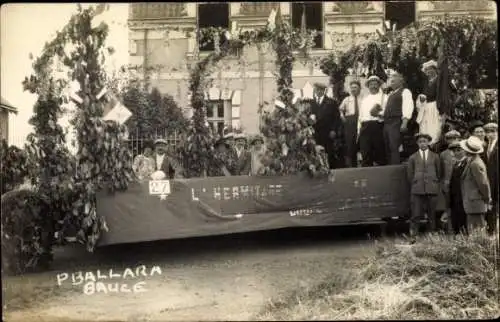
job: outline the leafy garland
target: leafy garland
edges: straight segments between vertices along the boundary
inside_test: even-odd
[[[209,84],[209,77],[212,71],[212,67],[231,54],[234,49],[240,49],[246,46],[258,43],[273,42],[277,53],[277,59],[276,63],[279,70],[277,84],[280,99],[286,104],[288,112],[263,116],[269,121],[281,121],[293,122],[293,118],[299,117],[300,113],[292,104],[293,94],[291,90],[292,81],[291,74],[294,60],[292,50],[299,47],[306,55],[316,34],[315,30],[304,33],[299,30],[294,30],[287,24],[280,21],[274,25],[272,21],[259,30],[246,31],[232,34],[221,28],[207,28],[199,31],[199,39],[215,39],[215,51],[197,62],[190,73],[191,106],[193,110],[192,122],[184,145],[179,153],[184,161],[184,167],[188,177],[206,176],[210,169],[218,165],[218,158],[213,147],[217,138],[211,131],[206,121],[206,112],[205,89]],[[296,146],[300,150],[308,151],[304,154],[300,153],[298,155],[283,153],[281,147],[271,150],[276,158],[281,160],[278,166],[273,168],[273,173],[295,173],[305,167],[315,170],[320,163],[311,161],[307,154],[315,155],[315,149],[310,147],[315,145],[313,138],[312,127],[293,133],[288,131],[289,137],[288,144],[292,147]],[[278,131],[262,129],[264,134],[271,141],[275,140],[285,130],[280,127]],[[297,145],[296,141],[300,141],[301,145]],[[221,37],[223,42],[219,44]]]
[[[401,30],[393,32],[384,28],[384,34],[380,34],[378,39],[370,39],[365,43],[353,47],[341,55],[337,62],[336,58],[333,54],[322,59],[320,67],[325,74],[330,76],[330,81],[333,85],[337,84],[343,88],[345,79],[350,69],[360,76],[366,76],[374,74],[386,80],[385,69],[392,68],[405,74],[407,86],[412,92],[415,98],[422,90],[426,80],[425,76],[421,71],[421,64],[430,59],[438,60],[441,52],[448,58],[449,75],[456,87],[451,93],[452,117],[451,121],[462,129],[467,128],[467,124],[472,121],[478,119],[485,121],[493,120],[492,104],[487,105],[476,89],[487,87],[497,87],[496,66],[498,62],[497,51],[497,28],[494,22],[475,17],[445,17],[445,18],[419,23],[415,23]],[[333,90],[337,95],[342,90]]]
[[[104,86],[106,79],[101,67],[105,60],[104,44],[108,31],[107,26],[103,23],[96,28],[91,25],[96,13],[92,8],[84,10],[78,5],[78,11],[50,43],[46,43],[41,55],[33,63],[34,74],[23,81],[24,89],[39,96],[30,122],[35,126],[35,133],[29,136],[26,149],[32,162],[40,165],[31,178],[38,197],[43,200],[45,217],[43,223],[32,223],[36,225],[44,225],[42,231],[50,236],[41,245],[39,238],[29,241],[35,245],[34,249],[42,249],[42,252],[32,253],[33,258],[42,253],[50,253],[54,244],[70,241],[77,241],[86,245],[89,251],[93,250],[103,229],[107,229],[104,218],[96,213],[96,194],[105,187],[110,191],[126,189],[132,177],[131,154],[123,140],[125,136],[125,127],[112,122],[102,121],[103,106],[111,101],[107,95],[97,98]],[[61,104],[69,102],[63,91],[70,83],[63,77],[56,78],[52,67],[58,60],[71,70],[70,77],[79,83],[80,89],[75,94],[81,98],[81,102],[77,104],[77,112],[71,123],[75,126],[77,133],[78,148],[75,156],[70,155],[64,144],[63,129],[57,124],[58,118],[61,114]],[[66,49],[72,45],[74,50]]]

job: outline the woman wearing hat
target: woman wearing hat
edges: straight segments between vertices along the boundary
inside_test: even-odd
[[[423,93],[417,97],[416,106],[418,113],[416,121],[419,125],[420,132],[427,133],[433,138],[431,145],[437,143],[441,135],[442,122],[439,110],[437,104],[437,89],[438,65],[436,61],[432,60],[423,64],[422,70],[426,75],[428,79],[428,82],[425,87]]]
[[[232,149],[226,138],[220,138],[214,143],[215,153],[215,158],[213,164],[209,167],[208,172],[208,176],[216,177],[221,176],[231,176],[235,161],[233,156]]]
[[[265,166],[262,161],[265,155],[266,151],[263,138],[259,135],[250,140],[250,145],[251,165],[250,174],[251,176],[262,175],[265,173]]]
[[[461,178],[461,186],[464,209],[467,215],[467,228],[469,232],[474,229],[485,227],[485,215],[489,209],[491,204],[491,195],[489,182],[488,180],[486,167],[479,155],[484,151],[482,140],[472,136],[460,142],[461,148],[465,151],[467,159],[467,163]]]
[[[134,159],[132,168],[138,179],[141,180],[148,179],[155,170],[155,162],[153,158],[153,152],[152,148],[153,146],[152,142],[146,142],[143,146],[143,150],[142,154],[137,155]]]

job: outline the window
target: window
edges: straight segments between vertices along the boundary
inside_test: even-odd
[[[394,23],[396,23],[396,29],[399,30],[409,25],[415,21],[416,17],[415,1],[386,1],[385,4],[385,20],[389,20],[391,24],[391,28]]]
[[[225,124],[225,116],[224,100],[216,100],[207,102],[207,120],[214,134],[216,133],[223,136],[223,131]]]
[[[206,4],[198,4],[198,28],[220,27],[225,29],[229,29],[229,3],[210,3]],[[208,36],[205,38],[199,39],[199,47],[200,51],[213,51],[215,48],[214,43],[213,36]],[[224,41],[222,34],[220,38],[220,44]]]
[[[292,13],[292,28],[301,28],[302,24],[302,20],[304,10],[305,8],[305,23],[306,29],[315,30],[319,32],[323,32],[323,9],[322,2],[294,2],[291,7]],[[313,48],[323,48],[323,34],[318,34],[314,40],[314,44]]]

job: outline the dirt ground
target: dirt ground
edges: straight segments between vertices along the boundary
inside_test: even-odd
[[[311,286],[333,273],[354,268],[364,257],[373,254],[373,243],[366,234],[377,230],[372,227],[354,228],[331,227],[318,229],[308,228],[226,236],[106,247],[93,254],[86,253],[83,249],[72,247],[58,250],[52,271],[3,279],[4,321],[118,321],[239,320],[253,320],[271,299],[287,295],[294,290]],[[65,272],[108,270],[112,268],[116,272],[123,272],[126,267],[132,268],[142,264],[149,269],[155,264],[161,268],[163,274],[143,279],[147,291],[142,293],[84,294],[82,285],[74,286],[69,281],[57,286],[57,274]]]

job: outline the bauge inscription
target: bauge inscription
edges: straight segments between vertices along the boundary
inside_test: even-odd
[[[57,283],[59,287],[65,283],[70,283],[74,286],[82,285],[83,294],[90,295],[97,293],[139,293],[146,292],[146,281],[142,280],[138,281],[129,281],[132,279],[134,280],[147,278],[157,275],[162,275],[162,269],[158,266],[153,266],[149,269],[144,265],[139,265],[135,269],[127,268],[121,272],[112,269],[106,270],[98,270],[95,272],[84,272],[80,271],[72,273],[62,273],[57,275]]]

